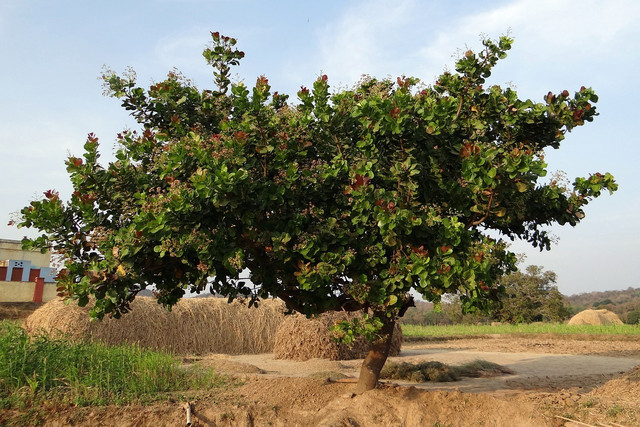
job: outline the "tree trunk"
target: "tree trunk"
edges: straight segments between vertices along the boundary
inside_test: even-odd
[[[385,322],[380,332],[381,338],[374,342],[369,352],[364,360],[361,368],[359,380],[355,392],[359,394],[375,388],[377,384],[382,369],[387,359],[390,349],[395,324],[395,320]]]

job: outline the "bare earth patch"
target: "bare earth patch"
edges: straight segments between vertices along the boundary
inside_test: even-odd
[[[378,389],[356,396],[352,395],[355,383],[330,381],[326,379],[357,378],[361,360],[333,361],[314,359],[304,362],[274,359],[273,354],[249,355],[214,355],[186,358],[185,362],[210,366],[242,381],[243,385],[218,391],[192,402],[193,425],[263,426],[380,426],[384,425],[427,426],[437,425],[450,426],[484,425],[499,426],[640,425],[640,370],[633,368],[640,365],[640,343],[633,340],[607,340],[561,339],[546,337],[524,338],[500,337],[405,343],[400,355],[389,360],[414,363],[433,360],[456,366],[479,358],[511,369],[515,374],[486,378],[465,378],[458,382],[413,384],[398,381],[384,382]],[[66,408],[45,408],[45,425],[103,425],[136,426],[185,425],[186,417],[182,400],[142,407]],[[11,414],[0,415],[0,424],[14,420]]]
[[[425,348],[440,349],[459,349],[481,351],[515,353],[542,353],[588,355],[610,356],[615,357],[627,357],[640,359],[640,336],[601,336],[577,335],[567,336],[548,334],[521,337],[503,334],[496,334],[477,338],[465,338],[443,339],[405,343],[403,349],[416,346]]]

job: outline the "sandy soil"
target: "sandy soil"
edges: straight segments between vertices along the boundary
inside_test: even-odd
[[[231,356],[217,355],[188,358],[185,362],[213,366],[244,384],[192,400],[193,425],[261,426],[265,425],[288,426],[476,426],[529,426],[594,425],[629,426],[640,425],[640,367],[640,342],[634,341],[531,338],[487,337],[474,339],[406,343],[400,355],[389,360],[412,362],[436,360],[453,365],[479,359],[491,361],[511,369],[515,374],[491,378],[477,378],[448,383],[384,383],[377,389],[357,396],[353,395],[354,383],[327,381],[327,378],[357,378],[361,360],[343,361],[312,360],[305,362],[275,360],[272,354]],[[184,401],[176,401],[144,407],[70,408],[50,408],[43,422],[50,426],[79,425],[159,426],[186,424]],[[10,413],[3,420],[15,420]]]
[[[516,374],[490,378],[467,378],[455,382],[411,384],[418,388],[429,390],[441,390],[473,392],[518,392],[524,390],[551,391],[575,387],[583,391],[588,391],[618,376],[640,364],[640,359],[596,356],[559,354],[483,352],[470,350],[446,349],[433,349],[418,345],[414,345],[403,350],[399,356],[389,358],[390,361],[416,363],[435,360],[451,365],[459,365],[479,359],[499,364],[512,370]],[[256,374],[266,378],[281,377],[312,377],[358,378],[361,360],[339,361],[330,361],[317,359],[301,362],[275,359],[272,354],[232,356],[222,355],[213,355],[202,358],[199,363],[204,365],[213,366],[231,373]],[[407,385],[410,383],[394,380],[393,383]]]

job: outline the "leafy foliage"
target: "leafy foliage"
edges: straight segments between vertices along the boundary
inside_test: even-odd
[[[212,32],[213,45],[203,54],[213,67],[217,89],[200,91],[176,72],[146,90],[136,85],[135,77],[104,73],[108,94],[119,99],[144,128],[141,133],[126,131],[118,135],[117,160],[104,166],[99,163],[98,139],[90,134],[82,157],[70,157],[66,164],[75,190],[70,200],[64,203],[54,190],[22,210],[21,226],[41,229],[41,236],[24,244],[28,247],[52,247],[66,258],[65,268],[57,278],[60,295],[75,298],[81,306],[95,296],[92,316],[122,315],[140,290],[155,284],[159,302],[170,307],[189,289],[198,292],[208,289],[232,299],[241,296],[253,303],[270,296],[282,298],[290,309],[309,314],[332,310],[370,310],[377,320],[394,321],[411,304],[407,294],[411,288],[430,301],[438,301],[443,293],[458,293],[466,311],[485,307],[499,296],[498,277],[515,269],[515,258],[501,238],[522,239],[547,250],[551,243],[544,227],[553,223],[576,225],[584,216],[583,207],[604,190],[616,190],[612,175],[599,173],[576,179],[572,187],[539,181],[547,174],[543,149],[558,148],[566,132],[595,118],[597,97],[591,88],[547,94],[542,103],[519,99],[514,89],[484,85],[494,67],[511,47],[512,39],[485,40],[481,53],[466,52],[456,63],[456,72],[444,72],[433,87],[421,86],[416,78],[400,76],[396,81],[366,78],[352,89],[331,93],[327,76],[321,75],[310,88],[301,87],[296,104],[287,103],[287,96],[272,91],[267,79],[261,75],[252,88],[230,81],[230,70],[243,56],[234,39]],[[251,282],[240,281],[240,272],[249,269]]]
[[[566,304],[564,296],[560,293],[556,285],[556,274],[551,271],[543,271],[542,267],[532,265],[526,268],[526,274],[518,271],[499,279],[506,292],[500,298],[501,307],[493,313],[494,319],[505,322],[515,323],[546,322],[560,322],[569,316],[569,310]]]
[[[636,325],[640,323],[640,307],[628,312],[627,311],[626,322],[624,323]]]

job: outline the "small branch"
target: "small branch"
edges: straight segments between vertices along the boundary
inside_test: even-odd
[[[489,200],[486,212],[485,212],[484,216],[479,219],[468,224],[464,229],[468,229],[474,226],[476,226],[480,224],[485,221],[488,217],[491,209],[494,195],[495,194],[493,189],[491,189],[490,199]]]
[[[284,301],[287,308],[294,311],[299,312],[299,313],[303,311],[303,307],[295,302],[295,301],[291,296],[287,294],[283,291],[283,292],[278,293],[277,297]]]
[[[463,103],[463,99],[461,96],[460,101],[460,102],[457,110],[455,119],[454,120],[458,118],[461,112],[462,107]]]
[[[355,378],[335,378],[337,379],[332,378],[328,377],[330,378],[327,378],[327,382],[332,383],[357,383],[359,379]]]
[[[192,424],[192,410],[190,402],[186,402],[183,406],[184,410],[185,408],[186,416],[186,426],[191,426]]]
[[[337,137],[334,135],[333,134],[333,138],[337,148],[339,152],[341,157],[343,157],[343,155],[342,150]]]
[[[557,418],[577,424],[590,427],[595,427],[597,426],[593,425],[577,421],[572,419],[557,415],[555,415],[555,418]]]

